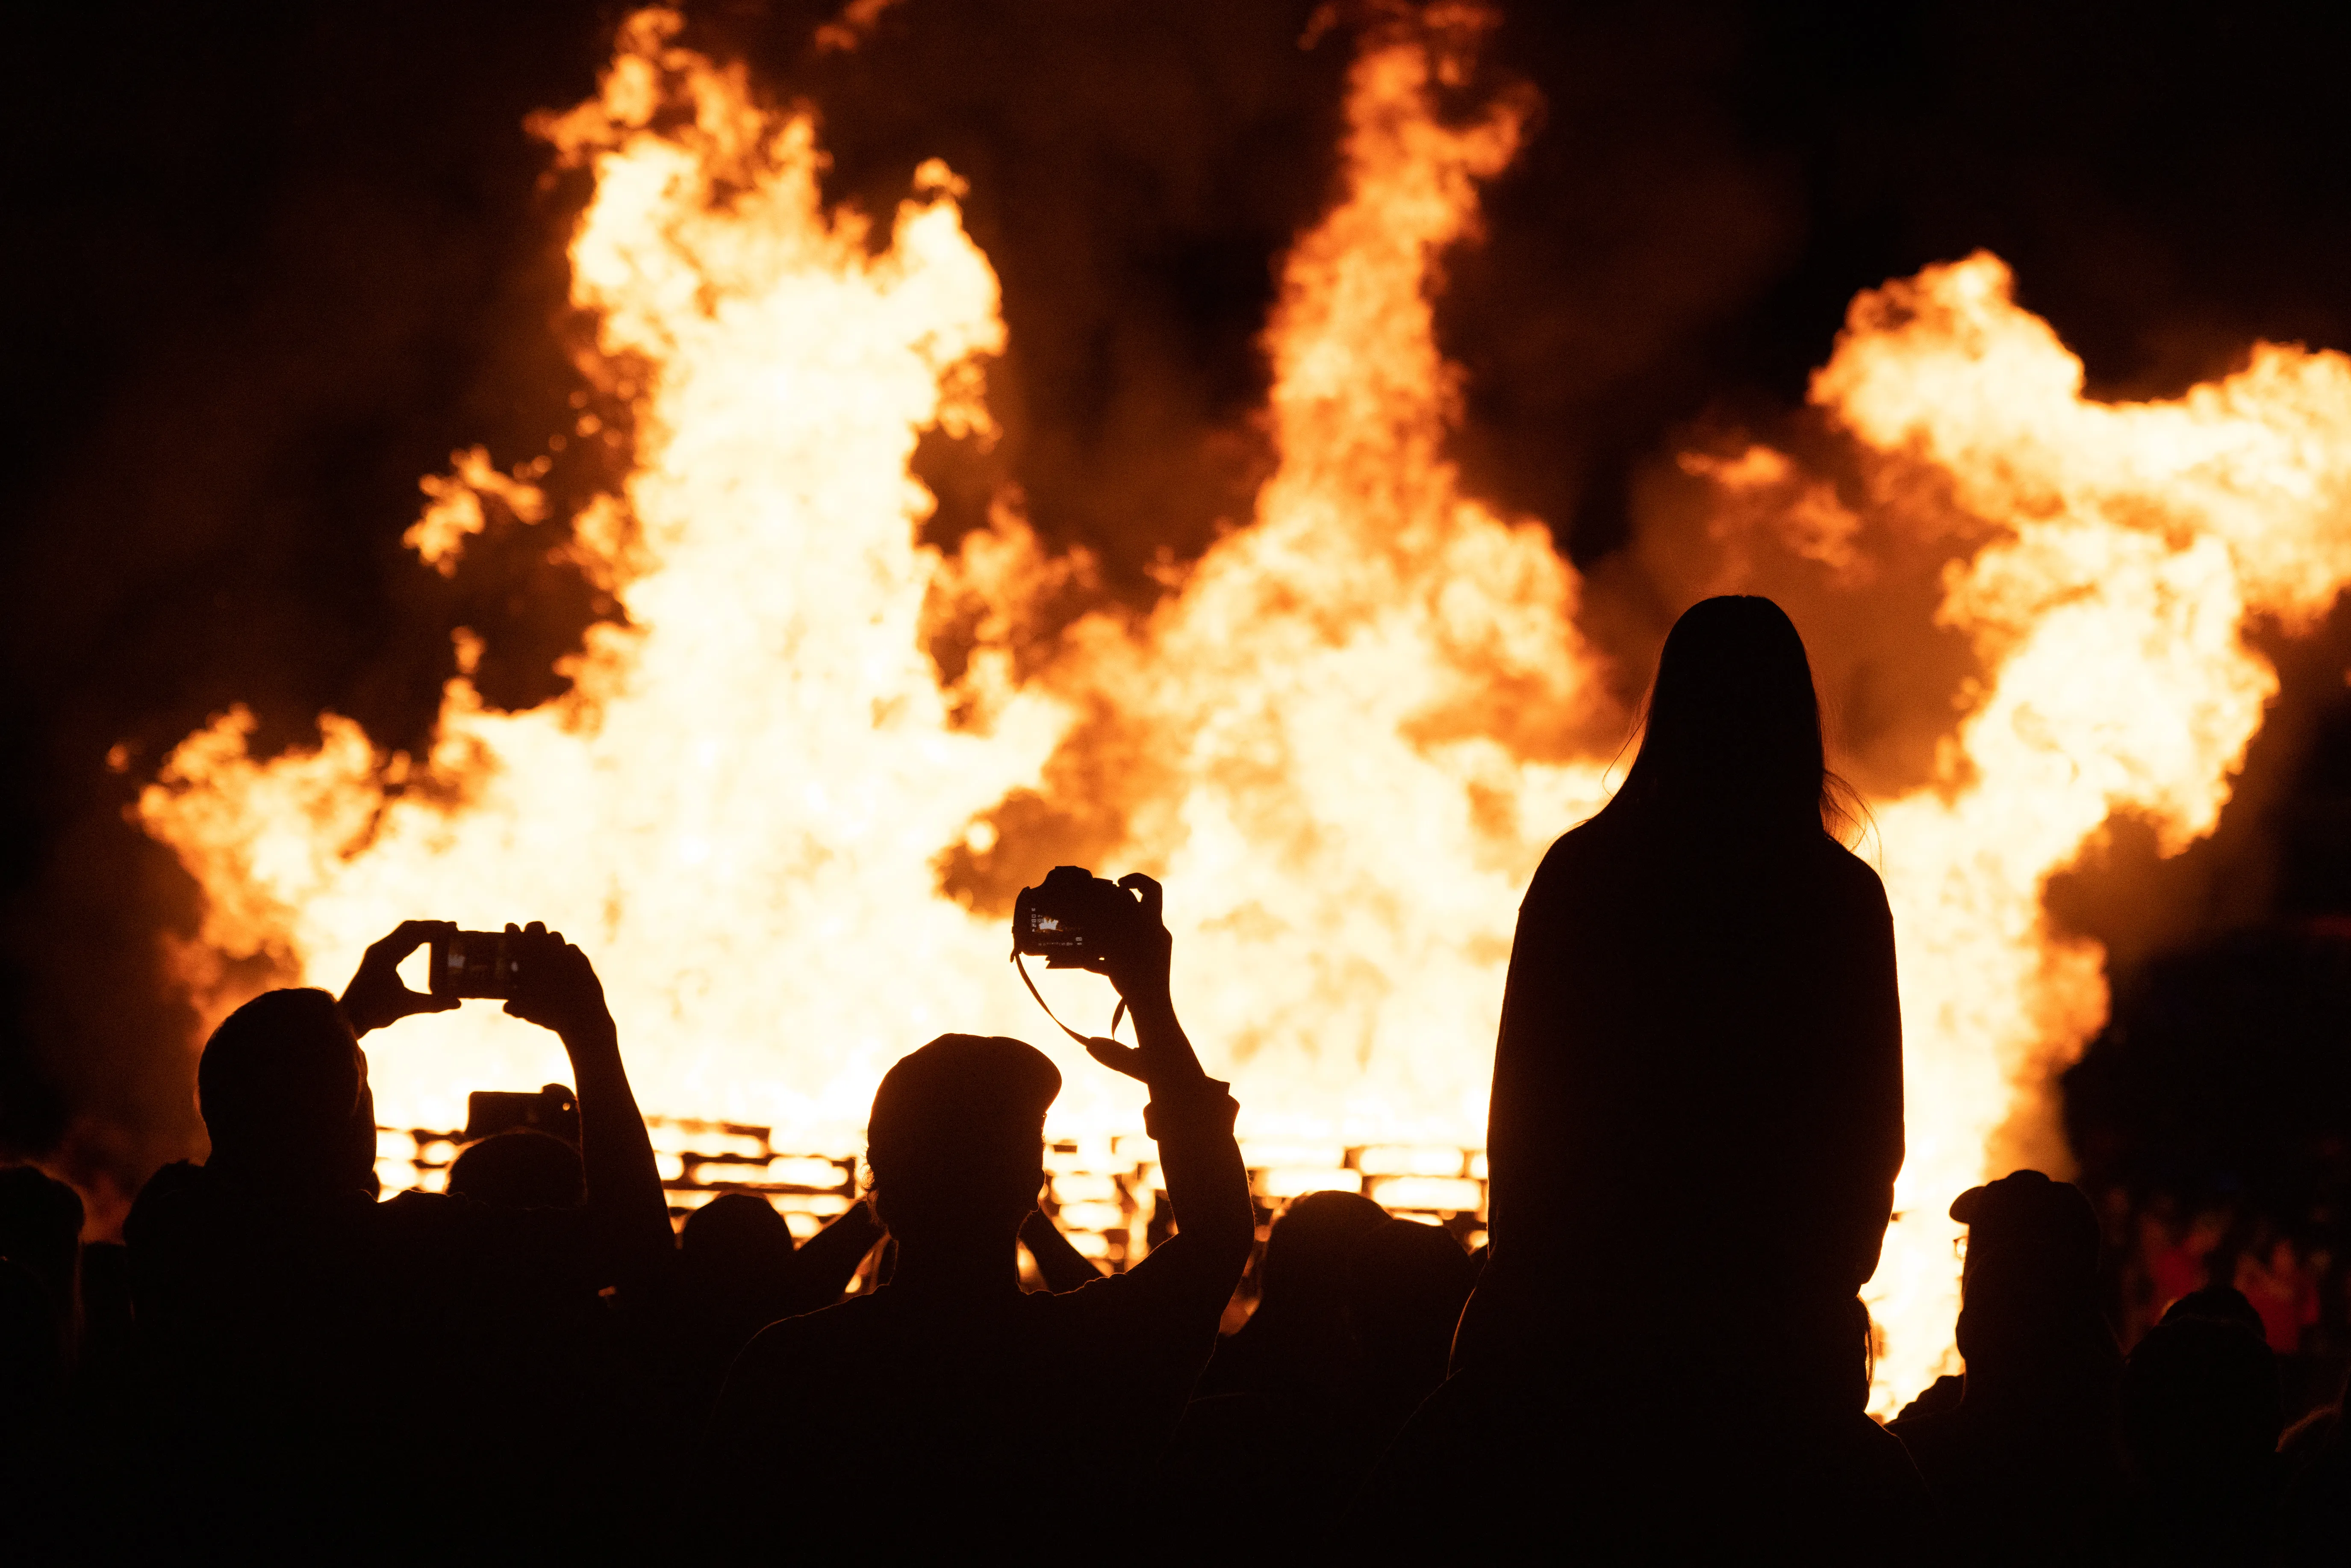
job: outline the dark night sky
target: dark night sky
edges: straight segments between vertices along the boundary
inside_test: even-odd
[[[477,441],[507,464],[542,450],[571,392],[561,246],[583,183],[553,180],[523,117],[588,95],[622,7],[603,5],[284,4],[224,8],[93,3],[16,17],[7,130],[9,342],[18,391],[5,468],[12,610],[0,638],[13,764],[0,786],[0,1142],[130,1180],[193,1139],[183,1015],[156,973],[158,934],[191,923],[193,885],[120,812],[164,749],[235,699],[257,709],[267,746],[302,737],[322,707],[352,714],[386,744],[413,744],[431,717],[456,624],[485,632],[491,699],[528,706],[595,607],[586,589],[533,554],[485,544],[454,582],[419,570],[398,548],[425,475]],[[1539,137],[1488,195],[1489,238],[1453,259],[1440,328],[1471,380],[1458,453],[1473,491],[1549,519],[1583,566],[1623,541],[1635,484],[1692,428],[1774,418],[1799,402],[1856,290],[1983,246],[2001,253],[2108,396],[2167,394],[2231,366],[2254,337],[2351,348],[2351,161],[2335,83],[2351,16],[2275,5],[1652,4],[1508,6],[1478,89],[1531,83],[1545,104]],[[1311,4],[900,1],[858,52],[818,55],[808,41],[829,6],[735,0],[690,7],[688,43],[750,59],[760,80],[821,110],[834,194],[886,213],[920,159],[941,154],[973,183],[967,222],[1002,276],[1013,350],[990,383],[1008,439],[986,461],[925,451],[950,532],[997,483],[1018,482],[1049,539],[1092,545],[1134,594],[1155,551],[1192,554],[1244,506],[1267,457],[1251,423],[1266,378],[1256,347],[1281,250],[1326,199],[1350,23],[1301,49]],[[2307,941],[2311,916],[2351,915],[2351,617],[2280,655],[2287,695],[2214,842],[2163,867],[2127,834],[2057,890],[2060,915],[2113,943],[2126,1012],[2230,945]],[[2278,1082],[2301,1082],[2292,1053],[2241,1094],[2256,1145]],[[553,476],[559,498],[607,477],[577,455]],[[2100,1146],[2162,1116],[2131,1108]]]

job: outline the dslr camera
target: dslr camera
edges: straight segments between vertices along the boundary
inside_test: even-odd
[[[1048,967],[1092,967],[1105,956],[1112,931],[1137,902],[1134,894],[1083,868],[1064,865],[1052,869],[1040,885],[1024,889],[1017,896],[1013,920],[1014,954],[1042,956]]]

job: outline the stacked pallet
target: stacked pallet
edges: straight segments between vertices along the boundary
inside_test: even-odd
[[[1487,1175],[1484,1152],[1433,1145],[1366,1145],[1250,1139],[1242,1147],[1262,1228],[1285,1201],[1312,1190],[1360,1192],[1397,1216],[1446,1225],[1470,1248],[1482,1243]],[[769,1127],[728,1122],[653,1117],[647,1123],[674,1223],[725,1192],[759,1196],[783,1214],[796,1239],[804,1239],[857,1200],[858,1162],[854,1154],[778,1151]],[[1042,1206],[1081,1253],[1113,1270],[1138,1260],[1168,1229],[1164,1182],[1152,1141],[1136,1134],[1056,1141],[1043,1154],[1049,1181]],[[443,1191],[462,1142],[457,1132],[378,1128],[377,1173],[383,1190]]]

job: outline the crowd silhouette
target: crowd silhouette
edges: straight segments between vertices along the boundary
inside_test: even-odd
[[[1019,1040],[947,1033],[902,1057],[874,1089],[862,1198],[803,1243],[761,1197],[722,1196],[675,1228],[593,966],[557,932],[509,926],[509,1015],[561,1040],[573,1086],[483,1097],[444,1192],[378,1197],[365,1036],[457,998],[409,988],[397,966],[443,927],[410,921],[371,947],[346,991],[272,990],[233,1012],[206,1042],[196,1078],[210,1155],[155,1173],[113,1242],[85,1242],[79,1197],[32,1166],[0,1169],[0,1557],[9,1563],[620,1562],[655,1551],[742,1562],[941,1559],[998,1550],[1385,1562],[1535,1553],[1573,1563],[2339,1563],[2351,1552],[2351,1467],[2337,1396],[2288,1428],[2261,1314],[2225,1286],[2184,1294],[2125,1356],[2102,1306],[2098,1215],[2073,1186],[2025,1169],[1951,1197],[1967,1238],[1956,1341],[1964,1364],[1883,1425],[1866,1414],[1873,1333],[1859,1293],[1876,1268],[1905,1147],[1893,925],[1877,875],[1843,845],[1850,799],[1826,768],[1809,662],[1793,625],[1766,599],[1716,598],[1683,615],[1662,651],[1637,756],[1612,803],[1556,842],[1526,893],[1509,971],[1491,1100],[1486,1247],[1335,1190],[1296,1197],[1262,1231],[1234,1130],[1238,1086],[1209,1078],[1177,1016],[1158,883],[1136,874],[1099,904],[1090,955],[1134,1018],[1135,1046],[1088,1040],[1094,1062],[1140,1082],[1175,1223],[1132,1268],[1106,1273],[1042,1214],[1043,1128],[1061,1072]]]

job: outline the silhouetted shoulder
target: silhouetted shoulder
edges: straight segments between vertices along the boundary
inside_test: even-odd
[[[1849,848],[1823,832],[1818,838],[1815,858],[1827,868],[1828,873],[1836,883],[1857,897],[1870,899],[1882,905],[1886,900],[1883,881],[1876,870]]]
[[[598,1263],[590,1217],[585,1209],[504,1209],[455,1195],[405,1191],[369,1208],[365,1226],[389,1264],[466,1280],[473,1290],[528,1297],[551,1292],[592,1291],[610,1281]]]
[[[1570,873],[1578,865],[1621,850],[1624,835],[1616,824],[1596,816],[1569,830],[1553,841],[1538,868],[1534,883],[1537,886],[1547,877]]]
[[[156,1171],[136,1196],[124,1224],[125,1241],[135,1249],[159,1239],[202,1201],[205,1178],[202,1168],[186,1160],[171,1164]]]
[[[856,1369],[886,1356],[899,1324],[887,1291],[853,1299],[768,1325],[754,1335],[738,1354],[722,1388],[717,1416],[721,1427],[737,1429],[759,1423],[766,1412],[787,1401],[802,1400],[820,1406],[837,1394],[848,1394]]]
[[[1881,878],[1865,861],[1825,832],[1726,841],[1632,815],[1603,814],[1580,824],[1556,839],[1534,873],[1521,904],[1521,913],[1540,916],[1587,893],[1615,899],[1634,890],[1620,879],[1634,877],[1745,879],[1760,873],[1772,882],[1795,874],[1841,901],[1884,909],[1886,900]]]

